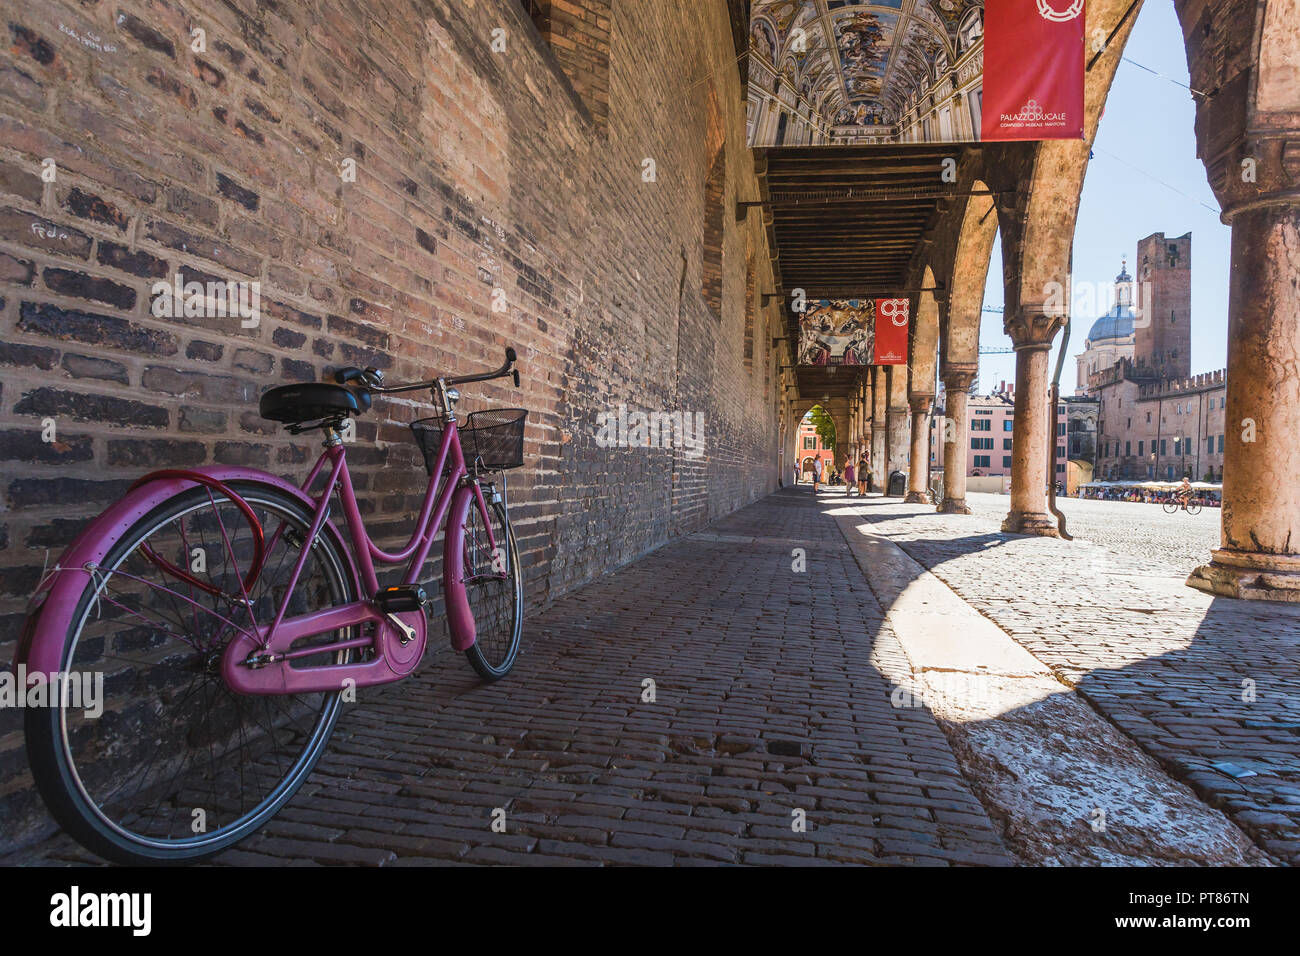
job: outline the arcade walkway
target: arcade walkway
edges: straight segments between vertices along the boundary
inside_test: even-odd
[[[436,650],[415,681],[366,695],[343,718],[330,750],[303,791],[268,829],[221,859],[225,863],[776,864],[1253,863],[1296,857],[1296,776],[1262,776],[1236,782],[1203,769],[1211,750],[1243,763],[1288,755],[1294,772],[1300,736],[1286,730],[1258,731],[1230,700],[1240,682],[1231,649],[1246,639],[1238,614],[1264,619],[1274,608],[1251,602],[1207,615],[1189,606],[1210,599],[1187,588],[1175,592],[1189,612],[1149,613],[1140,571],[1113,557],[1097,561],[1125,596],[1103,609],[1062,550],[1049,565],[1038,551],[1068,548],[1064,541],[1001,535],[977,518],[939,515],[893,500],[813,496],[805,486],[784,490],[568,595],[528,620],[524,654],[511,678],[483,687],[458,655]],[[1275,623],[1255,628],[1263,647],[1256,718],[1277,719],[1278,680],[1295,691],[1295,647],[1283,666],[1284,630]],[[1255,842],[1112,727],[1065,685],[1073,684],[1175,772],[1230,808]],[[81,861],[87,857],[61,837],[0,861]],[[994,678],[981,692],[963,699],[951,676],[971,651],[989,655],[968,666]],[[1179,649],[1156,631],[1195,627],[1196,612],[1215,625]],[[504,833],[491,829],[496,809],[504,809]],[[932,667],[947,640],[953,660]],[[1097,806],[1107,809],[1107,826],[1094,827]]]

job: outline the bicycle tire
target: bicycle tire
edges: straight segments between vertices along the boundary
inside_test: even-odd
[[[511,631],[506,646],[500,654],[492,653],[497,661],[492,660],[479,639],[464,652],[475,672],[486,682],[495,682],[508,674],[518,656],[522,632],[523,602],[522,570],[519,559],[517,542],[507,514],[501,502],[489,502],[489,509],[496,518],[497,529],[493,530],[498,542],[503,529],[507,543],[506,557],[507,565],[506,573],[511,591],[510,600],[512,615]],[[466,519],[467,547],[470,539],[469,529],[473,523],[480,520],[477,507],[471,505]],[[471,596],[470,604],[475,617],[476,629],[479,624],[480,607],[475,607]],[[466,576],[470,576],[474,564],[466,560]]]
[[[341,693],[323,694],[322,706],[301,753],[275,788],[250,811],[222,828],[173,841],[128,831],[120,820],[109,819],[85,788],[71,754],[66,719],[68,708],[57,706],[28,709],[25,715],[26,744],[37,788],[55,820],[82,845],[112,863],[151,865],[194,863],[211,858],[259,830],[295,795],[316,765],[333,732],[341,709]],[[100,566],[109,576],[155,531],[207,502],[230,500],[199,486],[169,498],[136,522],[113,545]],[[233,481],[230,487],[252,506],[261,506],[296,521],[304,529],[309,528],[313,516],[301,501],[275,486]],[[346,559],[330,536],[321,534],[312,550],[334,574],[332,587],[338,604],[357,600]],[[81,595],[60,656],[64,671],[68,671],[87,623],[92,604],[107,590],[93,578]],[[351,658],[353,651],[334,652],[337,663]],[[204,709],[209,710],[205,692]]]
[[[1166,501],[1162,503],[1163,510],[1168,514],[1174,514],[1179,510],[1179,506],[1177,502]]]
[[[1189,515],[1194,515],[1199,514],[1202,509],[1202,505],[1199,503],[1188,503],[1187,510]]]

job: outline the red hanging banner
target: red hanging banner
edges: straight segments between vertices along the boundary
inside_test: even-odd
[[[876,309],[876,318],[874,332],[874,351],[872,365],[901,365],[907,363],[908,339],[909,299],[876,299],[875,303]]]
[[[985,5],[983,102],[980,139],[987,141],[1002,141],[1082,138],[1084,117],[1084,44],[1085,0],[996,0]]]

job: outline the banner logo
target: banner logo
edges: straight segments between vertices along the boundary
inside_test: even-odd
[[[880,300],[878,304],[878,314],[889,319],[894,326],[905,327],[909,321],[908,308],[908,301],[904,299],[891,299],[889,300]]]
[[[1079,16],[1084,6],[1084,0],[1073,0],[1065,11],[1057,11],[1053,6],[1051,0],[1037,0],[1037,9],[1040,16],[1047,21],[1062,23],[1073,20]]]

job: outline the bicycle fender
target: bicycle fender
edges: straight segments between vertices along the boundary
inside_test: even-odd
[[[444,562],[443,566],[446,612],[448,621],[451,646],[458,651],[464,651],[474,644],[476,637],[476,628],[472,612],[469,606],[464,580],[465,576],[464,557],[464,527],[473,499],[472,488],[463,485],[454,492],[449,511],[444,539]]]
[[[135,488],[84,527],[39,585],[28,604],[27,617],[12,664],[15,673],[18,665],[25,665],[28,674],[57,672],[61,669],[63,644],[79,599],[91,574],[87,566],[99,566],[118,539],[136,522],[168,499],[200,484],[180,477],[153,477],[146,475]],[[273,486],[297,498],[308,508],[314,510],[316,503],[306,492],[285,480],[262,471],[232,466],[218,465],[189,469],[222,482],[255,481]],[[350,554],[332,523],[326,520],[320,533],[331,535],[348,562],[348,572],[359,590],[359,579]]]

